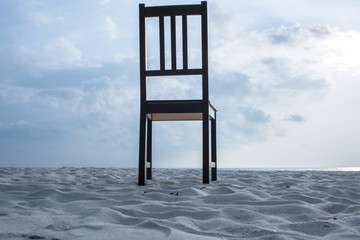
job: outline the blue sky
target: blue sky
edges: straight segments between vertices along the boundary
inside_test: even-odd
[[[322,168],[359,166],[360,114],[358,107],[360,103],[360,30],[360,1],[258,1],[223,0],[219,1],[208,1],[209,34],[210,86],[211,99],[218,109],[218,149],[219,167],[234,168],[258,167],[293,168]],[[60,167],[64,166],[125,167],[137,167],[138,157],[139,99],[138,32],[138,1],[123,0],[81,1],[31,1],[1,0],[0,8],[0,167]],[[154,167],[201,167],[201,122],[155,122],[154,127]],[[197,79],[166,78],[154,80],[150,85],[151,98],[172,97],[178,99],[197,96]],[[176,2],[175,1],[141,1],[148,5],[162,5]],[[190,48],[190,59],[195,65],[199,52]],[[196,41],[196,34],[189,33],[189,41]],[[181,1],[182,5],[200,1]],[[151,66],[151,59],[153,52],[149,52]]]

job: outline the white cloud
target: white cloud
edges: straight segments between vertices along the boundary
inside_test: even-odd
[[[134,52],[129,52],[125,53],[122,53],[118,54],[112,59],[110,59],[117,62],[130,61],[135,61],[137,62],[138,57],[138,53]]]
[[[85,138],[97,142],[101,142],[125,151],[128,146],[132,145],[137,135],[132,129],[137,118],[138,108],[137,103],[138,95],[137,88],[129,86],[129,81],[125,78],[113,80],[107,77],[102,78],[85,81],[80,88],[56,88],[38,89],[23,87],[16,87],[4,86],[0,92],[0,99],[3,104],[2,109],[8,105],[15,106],[14,110],[8,110],[9,116],[14,116],[14,111],[16,112],[17,107],[25,107],[27,111],[22,111],[22,115],[23,119],[6,122],[3,121],[0,125],[3,131],[10,136],[17,137],[23,136],[19,127],[26,127],[26,137],[40,137],[45,135],[49,137],[57,137],[66,133],[70,142],[75,135],[81,134]]]
[[[69,67],[74,66],[80,66],[85,64],[83,57],[82,51],[79,50],[72,41],[64,37],[60,37],[50,41],[46,44],[37,48],[32,48],[25,46],[16,46],[6,47],[0,50],[6,56],[0,58],[1,61],[5,61],[5,57],[10,59],[4,63],[11,61],[15,61],[10,63],[14,66],[19,66],[22,68],[17,70],[22,71],[31,66],[31,68],[43,68],[60,69]],[[35,69],[28,69],[29,72],[33,72]]]
[[[0,100],[4,103],[10,104],[17,103],[28,104],[36,96],[37,92],[35,89],[30,88],[25,88],[17,86],[7,85],[0,85]]]
[[[45,66],[57,68],[58,67],[62,68],[64,66],[68,66],[72,65],[78,61],[82,59],[82,52],[74,46],[72,42],[65,38],[59,38],[54,41],[44,46],[43,49],[42,55],[39,56],[39,60],[40,64]]]
[[[352,86],[356,89],[360,63],[360,53],[359,48],[360,34],[354,30],[344,32],[334,27],[323,25],[302,26],[298,24],[290,26],[282,26],[260,31],[238,31],[235,36],[226,32],[218,33],[222,36],[217,38],[209,49],[211,58],[210,67],[214,72],[210,77],[210,89],[215,90],[215,94],[212,100],[219,109],[219,116],[223,115],[224,126],[223,133],[219,135],[221,143],[231,144],[227,140],[231,134],[238,141],[232,141],[240,145],[259,142],[278,136],[287,138],[298,125],[289,125],[288,121],[304,121],[303,115],[310,116],[304,124],[311,125],[314,118],[320,118],[329,111],[328,101],[333,101],[334,89],[341,89],[346,86]],[[269,121],[264,121],[254,124],[251,119],[256,116]],[[339,96],[340,99],[349,99],[348,95]],[[294,111],[299,113],[295,115],[288,114]],[[243,111],[248,109],[256,109],[253,111]],[[318,112],[314,112],[314,108],[318,109]],[[347,111],[346,116],[352,113]],[[310,109],[309,105],[315,106]],[[338,111],[334,109],[330,111]]]
[[[272,156],[271,164],[287,167],[292,166],[316,166],[321,167],[326,165],[322,160],[327,159],[329,164],[337,161],[337,154],[343,150],[334,150],[334,154],[327,154],[325,145],[332,150],[337,143],[354,155],[347,154],[349,162],[354,162],[357,155],[354,144],[354,132],[358,132],[357,122],[360,120],[359,115],[352,107],[352,103],[360,101],[359,95],[355,96],[359,89],[360,47],[359,49],[360,33],[354,30],[343,31],[333,26],[316,24],[307,26],[295,25],[275,27],[258,31],[246,31],[238,28],[235,32],[227,34],[226,28],[217,30],[220,37],[212,36],[215,40],[210,48],[211,64],[210,68],[216,69],[215,78],[209,80],[221,82],[215,84],[223,90],[230,72],[239,73],[238,81],[232,80],[228,91],[216,95],[214,100],[219,109],[219,118],[224,115],[222,120],[224,125],[220,126],[219,145],[229,146],[220,151],[221,158],[226,159],[223,166],[234,166],[237,156],[241,155],[245,159],[244,166],[265,167],[267,156]],[[262,116],[271,115],[269,122],[255,123],[240,114],[246,106],[252,107]],[[318,163],[303,159],[320,159]],[[341,141],[335,140],[336,136],[341,136]],[[303,122],[295,125],[291,122]],[[229,135],[233,141],[229,142]],[[305,121],[302,116],[307,116]],[[236,29],[235,24],[231,27]]]
[[[289,115],[285,117],[284,116],[284,121],[297,122],[304,122],[305,120],[301,115],[295,114],[291,114]]]
[[[107,5],[113,1],[111,0],[100,0],[99,3],[104,6]]]
[[[339,75],[351,73],[354,77],[359,74],[358,67],[360,63],[360,48],[358,43],[360,40],[360,34],[354,30],[343,32],[334,27],[320,25],[304,26],[297,24],[289,27],[283,26],[266,30],[259,32],[255,31],[251,32],[239,32],[235,39],[230,36],[227,38],[223,36],[221,41],[215,41],[212,49],[211,56],[212,61],[217,64],[217,68],[232,69],[236,71],[244,73],[252,77],[253,81],[260,81],[268,85],[273,85],[278,83],[280,79],[273,75],[281,73],[287,77],[307,76],[310,79],[325,79],[329,84],[339,81]],[[278,59],[282,61],[282,65],[275,69],[269,69],[261,63],[265,59]]]
[[[113,39],[117,38],[117,25],[111,20],[112,19],[106,16],[105,19],[105,30],[109,38],[109,39]]]
[[[62,23],[66,21],[65,17],[59,16],[53,16],[49,14],[41,12],[31,12],[31,15],[34,21],[38,24],[45,24]]]

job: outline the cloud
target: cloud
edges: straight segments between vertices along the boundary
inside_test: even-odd
[[[66,132],[60,128],[52,126],[42,126],[36,123],[32,123],[24,120],[20,120],[16,122],[4,122],[0,124],[0,140],[3,139],[11,141],[24,140],[47,140],[55,136],[60,135],[66,134]]]
[[[344,32],[334,27],[317,24],[307,26],[295,25],[275,27],[258,31],[247,31],[237,28],[238,30],[228,35],[227,29],[215,31],[219,36],[211,36],[218,41],[213,41],[210,49],[210,88],[212,96],[212,101],[219,109],[218,116],[224,124],[223,128],[220,132],[220,146],[233,145],[237,142],[239,146],[260,142],[275,136],[287,136],[288,127],[284,125],[284,121],[275,121],[281,119],[288,121],[306,121],[299,115],[291,115],[284,119],[284,113],[292,111],[304,112],[303,103],[320,104],[332,88],[341,79],[352,79],[352,75],[359,71],[354,62],[360,63],[359,54],[350,54],[348,46],[352,46],[353,51],[357,52],[356,39],[360,40],[360,34],[355,31]],[[228,141],[229,136],[237,141]]]
[[[314,35],[312,36],[322,37],[326,37],[331,35],[331,28],[328,26],[321,25],[317,24],[318,25],[314,25],[309,27],[309,31]]]
[[[260,123],[269,122],[270,120],[270,115],[266,114],[265,113],[264,111],[250,107],[241,107],[240,110],[244,115],[247,121],[249,122],[256,123]]]
[[[214,65],[213,70],[210,74],[210,80],[211,84],[210,89],[212,94],[216,95],[217,97],[221,97],[228,98],[235,97],[238,99],[242,99],[250,94],[253,94],[253,90],[254,86],[253,86],[251,81],[251,77],[245,74],[234,71],[226,71],[216,72],[216,68]]]
[[[268,36],[272,44],[282,44],[287,43],[293,40],[292,38],[293,34],[293,32],[295,32],[299,30],[299,28],[296,24],[296,26],[292,26],[289,28],[285,28],[283,25],[281,28],[277,29],[273,29],[269,31]]]
[[[296,24],[292,26],[283,26],[283,25],[278,28],[273,28],[265,31],[269,39],[272,44],[283,44],[290,43],[296,40],[298,37],[302,35],[303,34],[298,34],[301,29],[301,28],[300,24]]]
[[[42,12],[30,12],[31,15],[34,21],[38,24],[47,24],[60,23],[64,23],[66,19],[62,16],[53,16],[49,14]]]
[[[295,114],[291,114],[289,115],[285,117],[284,116],[284,121],[297,122],[304,122],[305,120],[301,115]]]
[[[323,80],[330,84],[337,80],[338,74],[359,73],[355,63],[360,63],[360,58],[358,53],[359,49],[357,42],[360,40],[360,33],[353,30],[345,32],[341,31],[337,28],[319,24],[307,26],[301,26],[299,23],[291,26],[284,26],[257,31],[238,31],[236,38],[226,35],[226,31],[217,33],[221,36],[212,38],[221,39],[223,40],[214,41],[210,49],[211,60],[215,63],[216,68],[222,71],[236,71],[250,76],[252,80],[267,86],[267,87],[276,86],[280,80],[277,76],[285,76],[293,78],[301,76],[314,81]],[[266,69],[260,64],[270,65],[274,66],[277,62],[265,62],[264,59],[281,60],[281,65],[277,64],[276,68]]]
[[[298,77],[291,78],[291,77],[287,79],[282,83],[278,84],[276,87],[284,89],[300,90],[300,89],[305,90],[320,90],[326,87],[327,85],[325,80],[310,79],[306,76],[296,76]]]
[[[291,26],[285,26],[283,25],[278,28],[272,28],[265,31],[266,34],[272,44],[291,44],[289,45],[305,42],[311,41],[315,38],[323,39],[330,38],[338,30],[335,28],[331,28],[330,26],[317,24],[308,26],[302,26],[298,23]]]
[[[126,151],[133,148],[137,137],[137,131],[138,101],[138,88],[134,88],[125,77],[114,80],[107,77],[84,81],[80,88],[66,88],[38,89],[19,87],[7,87],[0,92],[0,98],[2,102],[0,105],[0,110],[7,112],[6,119],[16,119],[21,116],[21,120],[7,122],[3,115],[0,119],[1,123],[1,136],[7,138],[11,137],[15,141],[30,140],[52,139],[65,138],[69,141],[74,141],[77,136],[81,136],[91,142],[97,142],[118,148],[122,151]]]
[[[113,1],[111,0],[99,0],[99,3],[104,6],[107,5]]]
[[[22,45],[12,46],[7,46],[0,49],[1,56],[0,61],[3,66],[0,67],[4,71],[0,74],[8,74],[12,76],[19,76],[19,71],[34,76],[39,76],[41,69],[62,69],[72,67],[75,65],[82,65],[89,64],[84,61],[82,52],[77,48],[73,42],[66,38],[60,37],[53,40],[38,48],[30,48]],[[7,76],[8,79],[11,76]]]
[[[111,20],[112,19],[106,16],[105,19],[105,30],[109,38],[113,40],[113,39],[117,38],[117,25]]]
[[[275,88],[286,89],[299,90],[297,91],[306,90],[322,89],[328,86],[326,81],[321,79],[311,79],[305,74],[296,76],[292,76],[291,69],[287,65],[287,60],[285,59],[265,58],[260,61],[269,68],[277,79],[277,84],[272,85]]]
[[[42,50],[43,50],[42,55],[37,55],[38,59],[38,64],[46,67],[53,68],[64,68],[64,66],[69,66],[75,64],[82,59],[82,52],[74,46],[72,42],[65,38],[61,37],[50,43],[45,45]]]

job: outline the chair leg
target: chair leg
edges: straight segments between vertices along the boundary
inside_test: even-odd
[[[203,125],[202,123],[203,127],[202,131],[203,133],[203,184],[208,184],[209,182],[209,127],[208,112],[207,114],[203,114],[203,121],[202,119]]]
[[[211,179],[212,181],[216,181],[217,179],[217,160],[216,143],[216,119],[211,119],[211,161],[215,163],[215,167],[211,169]]]
[[[150,166],[146,168],[146,175],[148,180],[152,179],[152,121],[149,117],[147,120],[147,158],[146,156],[147,161],[150,165]]]
[[[140,118],[140,124],[139,143],[139,166],[138,181],[138,185],[141,186],[145,185],[145,156],[146,132],[146,114],[142,112],[141,111]]]

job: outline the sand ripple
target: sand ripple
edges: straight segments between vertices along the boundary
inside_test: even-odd
[[[137,169],[91,168],[64,168],[54,169],[16,168],[0,168],[0,239],[54,239],[360,239],[360,172],[274,171],[264,172],[219,170],[218,181],[207,185],[201,184],[201,171],[194,169],[186,170],[164,169],[155,169],[153,175],[155,180],[149,181],[147,186],[137,187]]]

